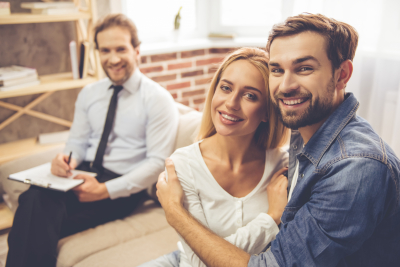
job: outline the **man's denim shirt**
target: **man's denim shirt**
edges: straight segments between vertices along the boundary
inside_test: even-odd
[[[252,267],[257,266],[322,266],[326,267],[347,266],[377,267],[400,266],[400,201],[399,186],[400,162],[394,153],[374,131],[367,121],[356,115],[359,104],[353,94],[347,94],[345,100],[318,130],[304,147],[302,137],[298,131],[293,131],[291,138],[289,170],[289,186],[293,177],[297,159],[299,163],[299,177],[291,198],[283,214],[280,232],[272,243],[271,249],[264,253],[252,256],[248,265]]]

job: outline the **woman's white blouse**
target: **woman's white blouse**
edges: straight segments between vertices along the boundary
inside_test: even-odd
[[[270,216],[265,213],[268,211],[268,204],[266,187],[275,172],[288,165],[288,153],[282,149],[266,150],[265,168],[263,175],[259,183],[247,196],[240,198],[234,197],[224,190],[214,178],[204,162],[199,146],[200,141],[189,146],[176,150],[171,157],[175,165],[177,175],[180,181],[184,191],[184,196],[183,205],[192,215],[195,218],[206,227],[229,242],[242,249],[250,254],[260,254],[265,248],[275,237],[279,230],[275,222]],[[184,251],[181,251],[181,256],[180,267],[199,266],[205,266],[204,264],[191,249],[181,238]]]

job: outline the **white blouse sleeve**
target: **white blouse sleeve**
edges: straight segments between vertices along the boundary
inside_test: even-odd
[[[250,254],[258,254],[263,251],[268,244],[274,240],[279,231],[279,229],[274,220],[268,214],[264,213],[260,213],[259,215],[245,226],[240,228],[233,234],[229,236],[224,238],[224,239],[245,251]]]
[[[209,228],[198,193],[197,193],[194,181],[194,179],[188,159],[187,155],[181,150],[177,150],[171,157],[174,163],[176,172],[179,179],[184,192],[183,205],[196,220],[209,229]],[[185,252],[186,256],[191,263],[192,267],[207,267],[187,244],[183,238],[179,236]]]

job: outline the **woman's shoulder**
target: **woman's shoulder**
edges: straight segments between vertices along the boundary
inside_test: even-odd
[[[192,157],[195,155],[198,148],[198,143],[200,142],[196,142],[192,144],[184,147],[178,148],[171,156],[172,159],[178,159],[178,160],[187,158],[188,157]]]
[[[287,166],[288,166],[289,155],[287,146],[282,146],[284,147],[280,147],[272,149],[267,149],[266,152],[266,161],[268,161],[271,163],[282,166],[282,167]]]

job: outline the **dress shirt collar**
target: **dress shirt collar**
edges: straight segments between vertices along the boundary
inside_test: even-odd
[[[141,82],[142,75],[138,67],[135,70],[128,80],[122,85],[124,89],[131,93],[132,94],[139,90]],[[114,84],[112,82],[110,86]]]

